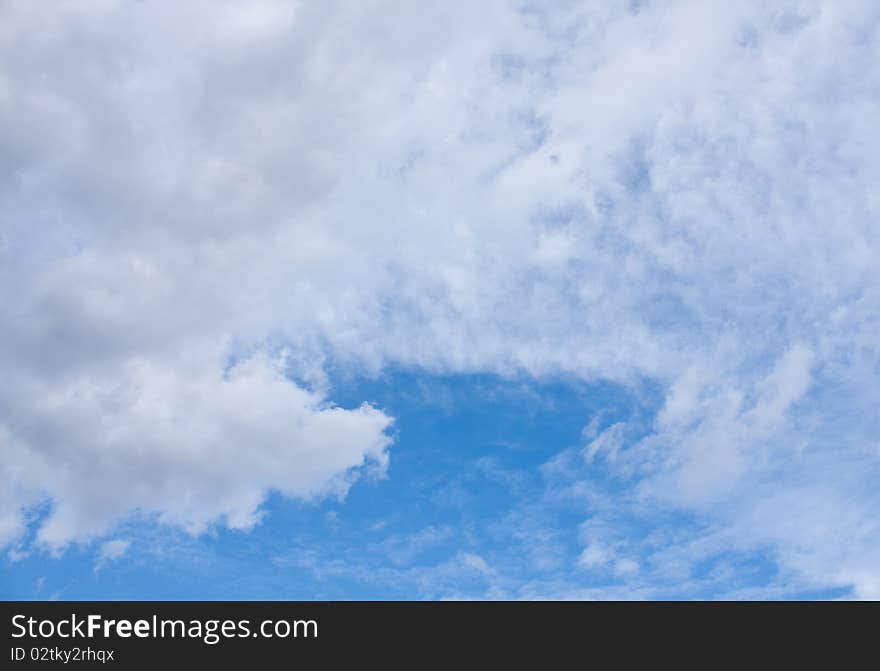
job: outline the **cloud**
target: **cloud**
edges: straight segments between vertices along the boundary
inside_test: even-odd
[[[476,554],[470,553],[462,553],[457,556],[457,558],[465,568],[469,569],[478,573],[492,576],[494,572],[482,557]]]
[[[578,559],[578,566],[585,569],[591,569],[605,565],[612,559],[614,555],[613,550],[603,545],[595,543],[591,543],[583,550]]]
[[[422,554],[432,549],[442,546],[453,536],[453,530],[447,526],[438,527],[434,526],[429,526],[407,535],[387,537],[376,547],[387,555],[392,564],[400,566],[410,565]]]
[[[125,539],[113,539],[104,542],[100,545],[95,566],[96,574],[106,563],[120,559],[126,554],[132,541]]]
[[[800,492],[820,496],[852,515],[853,528],[868,528],[877,511],[867,483],[875,476],[878,388],[878,160],[877,8],[874,3],[738,3],[722,8],[694,3],[388,3],[291,4],[61,2],[51,13],[31,2],[8,2],[0,26],[0,142],[4,183],[0,190],[0,441],[0,470],[10,486],[0,497],[0,540],[13,541],[26,528],[22,511],[48,497],[54,505],[38,536],[51,545],[107,532],[122,515],[138,510],[198,530],[218,518],[243,529],[254,523],[269,488],[304,498],[342,490],[364,462],[384,463],[389,418],[374,408],[335,409],[326,373],[331,368],[371,374],[394,364],[431,372],[573,377],[635,385],[650,379],[667,393],[651,436],[607,453],[620,468],[638,474],[637,495],[718,516],[716,522],[759,533],[752,510]],[[799,522],[807,548],[788,536],[782,516],[767,514],[760,533],[792,567],[873,589],[877,573],[855,557],[876,552],[869,538],[841,555],[840,571],[794,557],[821,556],[835,533],[813,536],[823,517],[815,508]],[[282,372],[270,362],[280,347],[288,352]]]
[[[12,432],[3,450],[17,458],[9,466],[20,469],[12,480],[26,498],[23,502],[51,498],[52,510],[39,528],[38,541],[58,548],[75,539],[102,535],[129,514],[154,515],[198,532],[216,518],[233,528],[248,529],[259,519],[258,509],[268,489],[305,499],[328,493],[343,494],[362,465],[383,470],[387,463],[389,417],[366,404],[350,411],[330,405],[318,394],[301,388],[284,379],[281,363],[259,353],[224,370],[218,349],[207,348],[162,360],[134,357],[113,368],[41,383],[35,380],[5,402],[10,411]]]
[[[583,457],[586,462],[592,462],[600,452],[609,460],[614,461],[625,440],[625,423],[618,422],[604,430],[597,436],[590,441],[588,445],[584,448]],[[593,423],[584,431],[585,435],[589,435],[594,428]]]

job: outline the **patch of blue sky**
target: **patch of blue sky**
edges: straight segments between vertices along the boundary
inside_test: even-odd
[[[640,504],[635,495],[638,474],[623,475],[608,466],[611,453],[589,455],[589,442],[598,435],[613,436],[621,426],[621,450],[648,434],[662,396],[648,385],[638,393],[608,384],[590,385],[564,380],[538,382],[485,375],[436,376],[399,370],[373,379],[335,380],[332,401],[345,408],[367,400],[396,418],[390,467],[384,477],[362,476],[344,498],[303,503],[272,493],[264,503],[262,520],[250,531],[234,531],[220,524],[197,536],[147,520],[130,520],[112,535],[131,543],[119,556],[101,560],[104,539],[73,546],[57,557],[30,546],[29,554],[6,557],[1,590],[5,598],[122,599],[359,599],[597,597],[709,598],[763,589],[779,578],[771,554],[752,550],[687,550],[711,534],[694,515]],[[838,590],[815,591],[787,596],[837,597]],[[674,554],[677,542],[683,544],[681,557]]]

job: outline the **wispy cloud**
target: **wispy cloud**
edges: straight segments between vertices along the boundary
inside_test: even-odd
[[[97,553],[97,557],[94,568],[96,574],[108,563],[118,560],[124,556],[131,545],[131,541],[127,539],[113,539],[105,541],[101,544]]]

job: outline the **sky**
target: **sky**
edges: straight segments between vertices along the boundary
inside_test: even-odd
[[[749,2],[608,1],[364,2],[81,0],[50,4],[4,0],[0,13],[0,598],[36,599],[880,599],[880,68],[880,5],[869,0]]]

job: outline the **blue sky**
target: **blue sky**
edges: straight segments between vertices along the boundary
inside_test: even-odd
[[[240,598],[441,598],[453,590],[463,597],[501,596],[516,583],[488,573],[491,560],[516,573],[515,581],[563,574],[581,586],[621,583],[613,575],[596,578],[577,570],[578,542],[565,533],[590,511],[586,500],[530,505],[552,485],[539,469],[565,448],[583,446],[584,417],[601,416],[607,425],[625,417],[633,420],[652,392],[639,399],[618,388],[569,382],[541,384],[483,376],[436,377],[397,372],[375,380],[349,382],[337,402],[344,406],[365,398],[399,418],[395,424],[396,448],[387,476],[360,481],[343,500],[298,504],[273,494],[265,505],[266,521],[247,534],[217,528],[195,539],[140,523],[129,524],[117,535],[130,543],[122,557],[101,563],[101,545],[70,550],[61,561],[40,554],[11,564],[12,596],[24,598]]]
[[[836,598],[851,595],[847,585],[807,587],[781,574],[770,547],[733,548],[718,545],[697,551],[681,575],[665,541],[649,542],[652,535],[692,542],[712,523],[681,511],[633,502],[629,482],[620,480],[599,460],[586,464],[592,434],[625,422],[625,443],[648,435],[661,397],[657,388],[647,383],[635,389],[565,380],[537,382],[493,376],[429,376],[399,371],[376,379],[339,381],[337,402],[345,408],[365,399],[395,416],[395,454],[385,476],[360,480],[344,498],[300,504],[272,493],[262,507],[264,520],[248,533],[216,526],[195,537],[142,520],[123,523],[112,540],[73,547],[57,558],[43,551],[7,562],[3,585],[6,597],[28,599],[283,599],[594,598],[740,598],[780,586],[775,598]],[[585,538],[596,538],[589,547],[602,549],[585,555]],[[609,497],[613,510],[599,496]]]
[[[480,2],[136,2],[105,0],[35,3],[15,0],[0,7],[0,573],[0,595],[33,598],[880,598],[880,265],[880,133],[880,8],[875,2],[619,2],[503,0]]]

